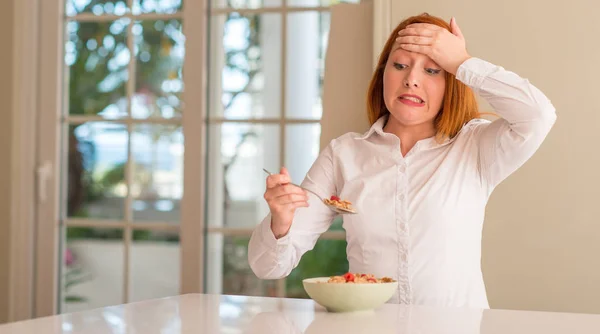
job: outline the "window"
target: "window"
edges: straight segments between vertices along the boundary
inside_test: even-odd
[[[294,182],[300,183],[319,153],[320,121],[322,110],[324,63],[329,31],[329,6],[339,1],[291,0],[260,1],[214,1],[210,16],[208,138],[209,149],[207,182],[207,236],[206,275],[207,291],[213,293],[276,296],[306,297],[301,282],[302,278],[339,274],[347,270],[344,235],[339,221],[333,225],[332,230],[321,237],[314,250],[305,254],[300,264],[286,280],[274,281],[257,279],[249,267],[247,259],[247,247],[252,230],[269,211],[263,197],[266,175],[262,169],[277,173],[281,165],[287,167]]]
[[[64,155],[59,163],[63,172],[63,181],[60,220],[63,226],[60,300],[58,312],[67,312],[179,294],[180,289],[180,209],[183,192],[184,144],[182,126],[184,82],[182,78],[186,39],[183,33],[182,0],[65,0],[64,5],[64,99],[62,107],[61,134]]]
[[[41,75],[41,104],[50,107],[41,111],[38,158],[47,176],[58,170],[61,179],[42,178],[45,199],[36,204],[41,227],[38,240],[36,315],[49,315],[198,291],[232,294],[305,297],[301,284],[304,277],[337,274],[347,270],[344,234],[338,220],[286,280],[259,281],[247,266],[247,245],[252,230],[269,211],[263,199],[266,169],[276,172],[283,165],[287,166],[295,182],[300,182],[319,152],[320,121],[324,58],[327,46],[330,5],[339,1],[291,0],[205,0],[49,0],[43,3],[41,53],[47,54]],[[204,5],[208,5],[208,23],[203,18]],[[52,71],[54,65],[62,66],[62,71]],[[58,226],[58,245],[53,241]]]

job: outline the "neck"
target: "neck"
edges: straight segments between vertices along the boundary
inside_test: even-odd
[[[386,125],[383,127],[384,132],[394,134],[400,139],[401,147],[400,147],[402,155],[405,156],[414,146],[418,141],[435,136],[436,131],[433,122],[407,126],[396,121],[393,116],[390,115]]]

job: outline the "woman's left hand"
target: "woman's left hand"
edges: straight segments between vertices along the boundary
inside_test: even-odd
[[[451,32],[439,26],[431,24],[419,23],[409,25],[398,33],[399,37],[395,40],[400,43],[400,47],[408,51],[420,53],[428,56],[446,71],[455,75],[460,65],[470,57],[466,49],[466,45],[464,37],[454,18],[450,21]]]

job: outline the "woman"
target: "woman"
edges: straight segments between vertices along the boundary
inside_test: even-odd
[[[326,198],[334,195],[351,202],[358,213],[344,216],[350,271],[392,277],[399,281],[399,289],[389,302],[435,306],[489,308],[480,264],[482,228],[486,203],[494,188],[529,159],[542,143],[556,120],[555,110],[550,101],[525,79],[500,67],[469,55],[465,46],[465,40],[454,18],[448,24],[439,18],[424,14],[402,21],[390,36],[382,52],[368,92],[368,113],[372,127],[364,134],[349,133],[333,140],[321,153],[309,171],[302,185]],[[302,255],[313,248],[320,234],[328,229],[335,214],[313,195],[291,184],[286,168],[282,168],[280,174],[268,176],[265,197],[271,212],[255,230],[249,243],[249,262],[257,277],[273,279],[287,276],[298,263]],[[474,92],[487,101],[500,117],[492,122],[480,118]]]

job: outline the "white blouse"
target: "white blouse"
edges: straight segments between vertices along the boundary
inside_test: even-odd
[[[475,119],[466,124],[457,136],[440,144],[433,138],[421,140],[404,156],[400,153],[400,138],[382,130],[387,117],[382,117],[364,134],[348,133],[333,140],[320,154],[301,184],[326,198],[334,194],[353,203],[358,215],[343,215],[343,227],[346,231],[349,271],[392,277],[399,281],[398,291],[389,302],[408,304],[455,307],[489,308],[481,267],[481,245],[485,206],[494,188],[529,159],[543,142],[556,120],[555,109],[547,97],[527,80],[498,66],[477,58],[470,58],[459,67],[456,77],[487,101],[501,118],[494,121]],[[270,228],[270,214],[257,226],[252,235],[248,251],[249,264],[256,275],[264,280],[286,277],[298,264],[302,255],[313,248],[320,234],[328,230],[336,214],[309,193],[309,207],[297,209],[289,234],[279,239],[275,238]]]

